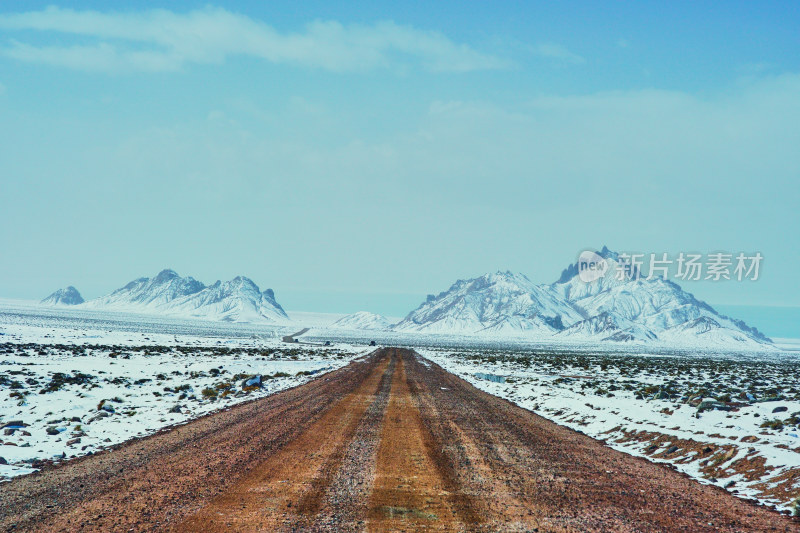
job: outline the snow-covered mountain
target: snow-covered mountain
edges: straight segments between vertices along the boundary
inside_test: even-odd
[[[85,301],[77,289],[72,286],[68,286],[68,287],[60,289],[54,292],[40,302],[41,304],[57,306],[66,305],[68,306],[81,304]]]
[[[274,292],[270,289],[261,292],[258,286],[249,278],[238,276],[232,280],[224,282],[218,281],[208,287],[191,277],[182,277],[172,270],[167,269],[152,278],[139,278],[106,296],[83,303],[84,307],[128,312],[149,313],[214,320],[245,322],[261,322],[280,323],[288,321],[288,316],[275,299]]]
[[[697,299],[674,282],[660,278],[646,279],[620,262],[619,255],[604,247],[598,254],[608,263],[605,275],[589,283],[580,278],[577,263],[569,265],[555,283],[537,285],[521,274],[500,272],[457,282],[437,296],[432,295],[392,329],[399,331],[414,331],[444,333],[510,333],[560,341],[658,342],[675,346],[692,346],[758,348],[770,345],[771,341],[757,330],[742,322],[717,313],[711,306]],[[618,267],[625,273],[618,276]]]
[[[143,277],[132,281],[123,287],[114,291],[110,294],[87,302],[86,306],[116,310],[127,310],[133,307],[144,309],[156,309],[168,306],[175,300],[198,293],[206,288],[204,284],[191,277],[181,277],[173,270],[165,269],[152,278]]]
[[[360,311],[343,317],[332,323],[330,327],[334,328],[360,330],[388,330],[391,325],[390,321],[385,317],[381,315],[364,311]]]
[[[224,282],[219,281],[197,293],[175,302],[173,308],[191,316],[202,316],[217,320],[247,322],[267,321],[272,322],[283,322],[288,321],[288,316],[276,300],[272,289],[268,289],[262,292],[254,282],[246,277],[238,276],[232,280]]]
[[[571,264],[551,287],[570,304],[591,318],[604,317],[608,326],[614,325],[617,329],[592,333],[585,325],[577,324],[558,334],[563,337],[584,337],[603,340],[636,341],[660,340],[671,344],[738,345],[756,346],[772,343],[762,333],[741,321],[732,319],[719,313],[706,303],[697,299],[674,282],[658,277],[650,279],[636,275],[620,263],[619,255],[604,247],[598,254],[607,262],[607,269],[603,277],[588,283],[583,281],[577,273],[577,264]],[[620,270],[628,275],[617,275]]]
[[[558,338],[567,338],[575,340],[603,340],[623,342],[638,341],[652,341],[658,338],[652,331],[637,324],[625,322],[621,325],[619,319],[612,314],[604,311],[597,315],[577,323],[557,333]]]
[[[580,312],[568,304],[547,286],[536,285],[523,275],[506,271],[483,275],[477,278],[458,281],[447,290],[436,296],[430,294],[426,301],[392,328],[399,331],[412,331],[446,333],[515,332],[523,331],[545,333],[554,333],[585,318]]]

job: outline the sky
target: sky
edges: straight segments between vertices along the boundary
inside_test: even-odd
[[[6,0],[0,4],[0,297],[38,299],[70,283],[91,299],[167,267],[208,283],[242,274],[273,290],[285,309],[345,312],[365,309],[399,317],[459,279],[510,268],[538,282],[552,282],[582,250],[604,246],[624,253],[759,252],[764,256],[758,281],[688,282],[683,287],[714,305],[800,307],[798,215],[800,152],[800,8],[796,2],[490,2],[467,4],[456,2],[162,2],[46,2]]]

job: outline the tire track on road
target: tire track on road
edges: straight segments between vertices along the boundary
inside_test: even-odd
[[[369,531],[412,531],[420,529],[432,531],[454,531],[479,524],[482,520],[471,497],[461,491],[450,466],[441,452],[442,443],[435,440],[424,424],[419,411],[413,399],[405,368],[409,352],[404,350],[398,361],[383,424],[377,460],[377,469],[374,486],[370,499],[367,525]]]
[[[222,531],[252,532],[259,531],[276,531],[284,526],[301,523],[319,510],[321,499],[336,470],[343,459],[346,449],[367,409],[374,401],[383,379],[391,379],[394,365],[389,357],[384,356],[380,363],[356,389],[334,404],[302,433],[274,454],[266,458],[247,476],[239,480],[225,492],[171,530],[176,533],[201,531],[211,533]]]
[[[385,411],[388,404],[392,382],[393,371],[397,361],[396,350],[392,352],[391,371],[384,374],[377,397],[365,414],[348,447],[343,461],[328,488],[322,508],[307,529],[314,531],[327,531],[350,532],[363,531],[369,497],[374,480],[377,466],[377,453]],[[308,524],[304,523],[299,526],[303,528]]]

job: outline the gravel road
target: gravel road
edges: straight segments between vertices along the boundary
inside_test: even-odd
[[[410,350],[387,347],[302,386],[195,420],[185,425],[0,485],[0,529],[7,531],[173,531],[177,532],[336,531],[628,531],[632,532],[741,531],[800,531],[800,522],[735,497],[716,487],[704,486],[675,471],[607,448],[601,443],[478,390]]]

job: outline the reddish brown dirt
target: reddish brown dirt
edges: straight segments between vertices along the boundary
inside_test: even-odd
[[[276,531],[284,524],[289,526],[319,511],[324,491],[344,457],[346,445],[353,437],[359,422],[378,391],[381,378],[387,371],[389,360],[384,359],[355,390],[333,404],[325,414],[284,447],[262,461],[259,465],[199,511],[174,527],[175,532],[208,531],[239,531],[243,532]]]
[[[9,531],[428,531],[800,531],[799,522],[692,480],[668,468],[616,452],[583,435],[557,425],[501,399],[485,394],[406,349],[380,349],[367,358],[294,389],[228,410],[94,456],[68,462],[58,467],[0,485],[0,530]]]
[[[390,397],[383,424],[377,460],[377,471],[370,500],[368,531],[385,531],[389,530],[412,531],[420,529],[444,531],[460,530],[481,522],[477,504],[466,494],[460,490],[446,458],[440,450],[441,446],[433,437],[424,423],[411,394],[403,360],[399,358],[392,382]]]

